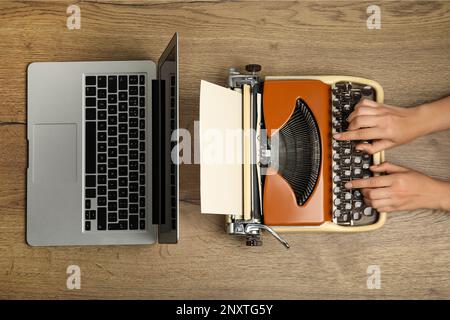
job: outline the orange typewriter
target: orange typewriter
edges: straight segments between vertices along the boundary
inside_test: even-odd
[[[369,166],[384,161],[384,152],[371,155],[355,149],[356,141],[334,141],[331,134],[347,130],[348,124],[346,120],[361,97],[383,103],[383,88],[377,83],[368,79],[344,76],[260,76],[261,65],[246,65],[246,73],[241,74],[234,68],[229,68],[228,89],[202,80],[200,101],[201,213],[226,215],[226,225],[228,234],[245,236],[247,245],[253,246],[262,245],[261,230],[269,232],[288,248],[288,243],[278,234],[284,232],[309,231],[344,232],[369,231],[382,226],[387,215],[365,205],[361,191],[344,189],[345,182],[372,176]]]

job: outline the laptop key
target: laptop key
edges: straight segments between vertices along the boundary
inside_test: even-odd
[[[101,110],[100,109],[97,113],[98,120],[105,120],[107,119],[107,115],[106,111]]]
[[[86,76],[85,79],[85,85],[94,85],[95,87],[96,83],[96,77],[94,76]]]
[[[107,190],[106,186],[102,185],[103,186],[98,186],[97,191],[98,195],[105,195],[107,194]]]
[[[118,106],[119,111],[121,111],[122,112],[127,111],[128,107],[127,103],[125,102],[119,102],[119,108]]]
[[[106,184],[107,180],[107,176],[105,175],[98,175],[97,178],[97,183],[100,184]]]
[[[98,100],[97,103],[97,109],[106,109],[106,100]]]
[[[138,98],[136,97],[130,97],[129,100],[129,105],[132,106],[138,106]]]
[[[127,219],[128,217],[128,210],[121,210],[117,211],[119,212],[119,219]]]
[[[128,86],[128,83],[127,76],[125,75],[121,76],[119,76],[119,90],[127,90]]]
[[[117,189],[117,180],[108,180],[108,187],[110,190],[114,190]]]
[[[108,76],[108,91],[109,93],[113,93],[117,92],[117,76]]]
[[[98,76],[97,80],[98,82],[97,86],[100,88],[106,88],[106,76]]]
[[[96,96],[96,88],[94,87],[85,87],[85,95],[88,96]]]
[[[128,185],[128,181],[127,177],[119,177],[119,181],[118,183],[120,187],[126,187]],[[123,167],[120,167],[119,170],[119,175],[123,175],[120,169]],[[124,168],[126,168],[125,166]]]
[[[96,107],[96,98],[92,97],[87,97],[85,100],[85,106],[88,107]]]
[[[91,229],[91,222],[89,221],[85,221],[85,231],[90,231]]]
[[[107,151],[107,147],[106,143],[99,143],[98,146],[98,151],[101,152],[105,152]]]
[[[85,202],[85,209],[90,209],[91,207],[91,200],[90,199],[86,199]]]
[[[106,230],[106,209],[105,207],[101,207],[97,209],[97,230]]]
[[[85,189],[85,197],[88,198],[95,198],[96,196],[96,189],[94,189],[88,188],[90,189]]]
[[[124,209],[128,208],[128,199],[119,199],[119,209],[123,209],[126,208]]]
[[[140,230],[145,230],[145,220],[140,220]]]
[[[99,131],[102,131],[107,129],[107,122],[105,121],[98,121],[97,123],[97,127]]]
[[[138,229],[138,215],[130,215],[129,218],[129,228],[130,230],[134,230]]]
[[[119,165],[127,165],[128,163],[128,157],[126,156],[119,156]]]
[[[108,222],[116,222],[117,220],[117,213],[115,212],[111,212],[109,213],[108,214]]]
[[[145,75],[140,75],[139,78],[139,83],[140,85],[144,85],[145,83]]]
[[[107,97],[107,93],[106,89],[98,89],[97,92],[97,97],[100,99],[105,99]],[[102,101],[106,103],[106,101],[104,100],[100,100]]]
[[[138,84],[138,76],[136,75],[130,75],[129,78],[129,83],[130,85],[137,84]]]
[[[96,109],[94,108],[86,108],[86,120],[96,120]]]
[[[107,203],[107,198],[105,197],[97,197],[97,206],[105,206]]]
[[[119,188],[119,197],[128,197],[128,189],[126,188]]]
[[[132,95],[138,95],[138,87],[136,86],[130,86],[129,89],[129,94]]]
[[[96,179],[95,175],[87,175],[85,179],[85,186],[88,187],[95,187],[96,185]]]
[[[128,93],[126,91],[122,91],[120,92],[119,93],[119,101],[127,101],[128,99]]]

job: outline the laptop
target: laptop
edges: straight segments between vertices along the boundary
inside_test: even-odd
[[[28,89],[27,124],[28,153],[27,186],[27,243],[32,246],[144,244],[161,243],[177,243],[179,236],[179,221],[178,134],[179,97],[178,92],[178,35],[175,34],[157,63],[150,61],[72,62],[45,62],[31,63],[28,67]]]

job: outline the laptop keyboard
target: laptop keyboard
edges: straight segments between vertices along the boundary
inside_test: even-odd
[[[129,75],[118,74],[114,75],[85,75],[85,194],[84,231],[127,230],[144,230],[146,226],[146,187],[145,142],[146,78],[145,74],[133,74]]]

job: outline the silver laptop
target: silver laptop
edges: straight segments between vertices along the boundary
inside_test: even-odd
[[[133,244],[174,243],[178,241],[178,139],[178,37],[176,33],[157,63],[150,61],[74,62],[31,63],[28,68],[28,124],[27,131],[29,159],[27,177],[27,243],[33,246]]]

